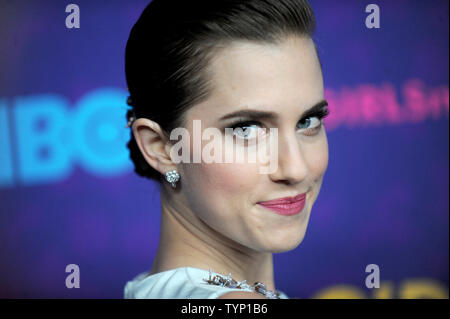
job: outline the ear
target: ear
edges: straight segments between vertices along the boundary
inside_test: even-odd
[[[155,122],[145,118],[140,118],[135,120],[132,126],[133,133],[137,144],[143,156],[148,164],[163,175],[168,171],[175,169],[176,167],[172,161],[170,155],[170,141],[159,125]]]

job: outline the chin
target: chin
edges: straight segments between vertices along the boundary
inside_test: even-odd
[[[267,252],[276,253],[280,253],[290,251],[298,247],[303,240],[305,235],[305,232],[299,232],[293,236],[280,238],[280,240],[267,243],[269,247],[266,248]]]
[[[292,224],[292,227],[285,229],[279,231],[281,232],[274,232],[272,238],[271,242],[269,243],[274,253],[278,253],[285,252],[292,250],[296,248],[301,244],[305,237],[309,220],[309,215],[308,213],[306,220],[302,220],[300,225],[296,224]]]

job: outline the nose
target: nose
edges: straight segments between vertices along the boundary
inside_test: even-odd
[[[302,182],[308,176],[308,167],[302,152],[301,146],[295,133],[293,134],[279,136],[278,145],[278,167],[270,176],[271,180],[275,182],[287,184],[294,184]]]

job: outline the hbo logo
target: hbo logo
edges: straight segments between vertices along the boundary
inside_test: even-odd
[[[68,101],[62,96],[51,94],[17,97],[10,100],[0,98],[0,187],[14,186],[16,184],[26,185],[50,183],[60,181],[69,177],[76,165],[91,174],[103,177],[120,175],[130,170],[132,166],[128,156],[126,145],[130,135],[130,129],[126,129],[125,113],[127,108],[125,101],[128,93],[124,90],[113,88],[103,88],[88,93],[82,97],[73,105],[69,105]]]

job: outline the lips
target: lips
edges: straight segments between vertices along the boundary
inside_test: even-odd
[[[298,195],[294,197],[288,197],[280,198],[273,200],[269,201],[259,202],[258,205],[262,206],[278,214],[283,215],[294,215],[300,213],[303,209],[305,205],[306,201],[306,193]]]

